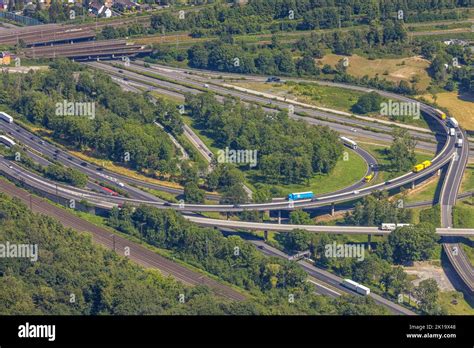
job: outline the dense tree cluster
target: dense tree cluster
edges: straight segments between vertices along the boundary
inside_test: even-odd
[[[387,192],[383,192],[370,195],[363,198],[361,202],[356,203],[353,211],[347,213],[345,217],[345,221],[347,224],[361,226],[379,226],[383,223],[409,223],[411,220],[411,211],[400,206],[399,202],[389,200]]]
[[[245,311],[247,304],[227,303],[211,294],[209,289],[204,287],[188,288],[177,282],[151,271],[146,271],[111,252],[93,245],[90,237],[62,227],[59,223],[47,217],[34,215],[18,200],[6,198],[2,193],[0,197],[0,240],[4,242],[34,244],[38,244],[39,258],[35,263],[26,258],[1,258],[0,263],[0,314],[5,315],[46,314],[69,315],[126,315],[177,314],[222,314]],[[179,303],[179,294],[185,294],[186,303]],[[73,295],[74,302],[70,301]]]
[[[130,207],[126,206],[120,210],[113,209],[109,221],[112,226],[124,232],[135,235],[141,233],[141,237],[149,243],[158,247],[172,250],[178,258],[204,269],[231,283],[247,289],[269,290],[274,288],[297,287],[304,283],[306,275],[297,265],[278,259],[268,259],[257,251],[253,245],[236,236],[224,237],[219,231],[198,227],[188,222],[174,211],[157,209],[152,207],[142,206],[133,211]]]
[[[429,259],[432,255],[437,245],[437,242],[439,238],[433,225],[429,223],[425,223],[415,226],[407,226],[399,228],[390,234],[387,241],[387,245],[384,249],[384,257],[389,260],[393,260],[394,263],[399,264],[408,264],[417,261],[423,261]]]
[[[369,298],[346,296],[335,300],[314,294],[313,290],[301,280],[302,276],[296,265],[272,259],[267,260],[243,247],[241,264],[230,261],[234,251],[234,243],[220,244],[225,238],[217,235],[207,235],[211,241],[207,244],[199,238],[200,230],[190,247],[199,254],[195,259],[201,259],[203,254],[218,252],[206,265],[227,270],[229,274],[223,278],[240,279],[246,284],[253,284],[252,280],[243,281],[248,274],[258,274],[262,285],[268,287],[264,295],[254,292],[252,297],[243,302],[228,301],[218,297],[208,288],[203,286],[187,287],[154,271],[145,270],[112,252],[93,245],[90,237],[65,228],[53,219],[31,213],[20,201],[0,195],[0,240],[12,243],[38,244],[39,258],[35,263],[26,258],[0,258],[0,314],[5,315],[224,315],[282,315],[286,314],[367,315],[388,314],[387,310],[377,305]],[[246,262],[253,264],[256,269],[240,269]],[[170,231],[175,231],[171,224],[167,239],[170,244],[173,237]],[[289,304],[288,297],[289,290],[294,295],[295,301]],[[158,224],[157,216],[145,215],[152,221]],[[221,254],[229,255],[227,260],[219,260]],[[184,294],[184,303],[180,303],[180,294]],[[184,234],[177,234],[177,242]],[[187,249],[184,254],[192,258]],[[185,233],[191,233],[187,227]],[[274,285],[278,288],[270,289]]]
[[[84,187],[87,182],[87,175],[75,169],[67,168],[59,164],[51,164],[44,169],[45,176],[53,180],[64,182],[71,185],[79,187]]]
[[[415,151],[417,143],[406,129],[399,129],[395,128],[393,132],[393,140],[392,144],[389,149],[389,155],[391,170],[395,172],[404,172],[412,170],[412,166],[416,164],[416,156]]]
[[[2,74],[0,83],[4,92],[0,97],[0,102],[7,105],[26,117],[31,122],[50,129],[54,138],[65,143],[77,150],[85,150],[98,157],[122,163],[134,169],[157,171],[163,175],[176,174],[178,170],[175,148],[164,131],[153,123],[157,120],[174,133],[179,134],[181,127],[178,111],[174,105],[161,101],[156,106],[144,96],[124,91],[107,76],[99,72],[86,70],[71,62],[58,60],[51,64],[51,69],[46,72],[29,73],[24,76],[7,74]],[[95,117],[68,114],[57,107],[65,102],[95,104]]]
[[[341,1],[297,0],[250,0],[246,6],[240,6],[230,7],[220,4],[197,11],[186,12],[184,17],[167,12],[160,13],[153,16],[151,20],[152,29],[166,31],[180,31],[191,30],[197,37],[206,34],[243,34],[256,33],[265,30],[283,30],[287,31],[337,28],[370,23],[377,20],[384,21],[397,18],[400,10],[404,11],[404,22],[414,22],[445,19],[458,19],[460,15],[455,9],[459,7],[467,7],[472,4],[464,0],[440,2],[377,0],[379,1],[364,0],[355,2],[348,0]]]
[[[317,173],[330,173],[334,167],[343,150],[336,133],[328,128],[319,126],[310,126],[303,122],[291,120],[285,112],[268,115],[260,107],[247,106],[240,102],[233,99],[226,99],[223,104],[219,103],[212,94],[206,93],[195,96],[190,95],[186,96],[186,107],[197,127],[203,129],[214,141],[216,147],[223,148],[227,147],[234,149],[256,150],[258,157],[256,169],[269,183],[298,183],[308,179]]]
[[[433,79],[447,90],[452,92],[458,84],[460,91],[474,93],[474,56],[471,51],[469,46],[464,46],[456,44],[447,45],[441,42],[431,41],[423,44],[421,51],[423,56],[431,61],[428,71]]]

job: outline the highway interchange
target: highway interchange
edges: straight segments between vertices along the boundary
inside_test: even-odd
[[[248,210],[268,211],[273,210],[279,211],[300,208],[309,209],[357,199],[380,190],[389,190],[420,182],[430,176],[438,174],[442,168],[448,167],[440,199],[443,219],[443,229],[438,229],[438,233],[445,236],[466,236],[473,235],[474,230],[464,230],[452,229],[451,210],[455,202],[463,172],[469,156],[466,133],[459,131],[460,137],[464,137],[465,145],[460,149],[454,148],[454,139],[447,136],[447,129],[430,106],[422,104],[422,110],[433,122],[436,137],[411,130],[417,137],[425,140],[418,143],[419,148],[436,150],[436,155],[430,168],[419,173],[410,173],[383,183],[366,187],[360,182],[334,193],[318,196],[312,201],[294,202],[290,205],[288,201],[278,200],[261,204],[224,205],[218,204],[199,205],[182,203],[178,204],[168,203],[138,188],[142,187],[177,194],[183,193],[180,189],[148,182],[111,172],[73,156],[52,144],[37,137],[18,125],[0,122],[0,129],[24,145],[32,159],[43,165],[51,163],[44,157],[56,160],[69,167],[77,169],[88,175],[90,180],[85,190],[54,183],[26,170],[13,162],[0,158],[0,170],[8,175],[47,192],[70,199],[80,200],[84,199],[95,205],[107,208],[128,202],[134,204],[150,204],[159,208],[179,210],[183,212],[204,212],[208,211],[227,212],[236,212]],[[166,68],[166,77],[181,82],[186,82],[186,88],[181,84],[174,84],[126,71],[120,72],[118,68],[102,63],[88,63],[92,67],[114,72],[115,76],[125,75],[132,79],[140,78],[142,88],[161,90],[153,86],[159,85],[165,87],[167,92],[177,94],[201,92],[203,81],[210,81],[210,89],[221,95],[230,95],[237,96],[249,103],[273,104],[269,111],[274,112],[274,107],[285,108],[288,104],[262,97],[248,94],[221,87],[209,80],[190,80],[185,77],[197,75]],[[370,128],[378,131],[365,130],[368,126],[366,121],[349,119],[323,111],[296,106],[294,118],[300,118],[314,124],[326,124],[337,131],[352,132],[345,123],[354,123],[354,127],[364,127],[357,131],[368,137],[375,137],[390,141],[390,126],[371,123]],[[291,225],[262,223],[251,225],[245,222],[209,219],[190,214],[185,217],[204,226],[212,226],[221,228],[287,231],[297,227]],[[304,226],[314,232],[380,234],[387,233],[375,227],[362,228],[350,227],[323,228],[322,226]],[[117,187],[126,192],[128,197],[114,197],[90,191],[100,191],[96,182],[104,182]],[[369,164],[376,164],[375,159],[365,151],[359,149],[358,153]],[[389,93],[376,91],[386,97],[402,100],[410,99]],[[445,243],[445,249],[451,261],[450,251],[454,247]],[[465,268],[464,273],[472,275],[472,268]],[[295,115],[302,112],[316,118]],[[148,69],[133,64],[133,69]],[[216,199],[216,195],[209,194],[208,198]],[[164,67],[158,67],[159,71],[163,72]],[[439,145],[431,142],[436,139]],[[331,121],[320,120],[321,117]],[[136,80],[134,84],[141,85]],[[194,84],[195,88],[188,87]],[[471,277],[467,282],[473,281]]]

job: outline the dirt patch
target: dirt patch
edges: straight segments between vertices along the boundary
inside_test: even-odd
[[[410,275],[414,275],[418,278],[411,282],[416,286],[423,280],[431,278],[435,280],[439,287],[441,292],[450,291],[455,291],[454,287],[449,280],[443,268],[439,266],[436,266],[428,262],[415,262],[412,267],[404,267],[405,272]]]
[[[463,128],[467,130],[474,130],[474,95],[470,94],[459,95],[455,92],[445,92],[436,94],[436,99],[435,101],[439,106],[447,108],[450,114],[457,119]],[[433,101],[432,95],[426,95],[422,96],[429,101]]]

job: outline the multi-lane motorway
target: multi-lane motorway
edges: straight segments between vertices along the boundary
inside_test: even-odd
[[[165,202],[137,188],[144,187],[179,194],[182,190],[162,185],[153,184],[104,170],[79,159],[49,143],[43,141],[17,125],[0,122],[0,128],[24,145],[48,158],[53,158],[69,167],[77,169],[87,174],[91,180],[107,183],[127,192],[128,197],[114,197],[57,184],[49,181],[36,174],[27,172],[24,168],[0,159],[0,170],[35,187],[39,187],[52,194],[61,195],[69,199],[84,199],[94,204],[108,208],[127,202],[134,204],[150,204],[160,208],[179,210],[183,212],[194,211],[200,212],[205,211],[232,212],[251,210],[289,210],[299,208],[312,208],[356,199],[380,190],[389,190],[420,181],[433,174],[450,163],[447,174],[441,200],[443,207],[443,219],[450,219],[449,208],[453,206],[469,151],[464,133],[460,132],[459,137],[464,139],[465,146],[459,150],[454,147],[455,138],[447,136],[446,125],[437,117],[434,109],[422,103],[422,111],[428,116],[437,134],[438,145],[434,147],[438,150],[431,167],[419,173],[409,173],[381,184],[360,188],[361,183],[357,183],[339,192],[318,196],[314,200],[293,202],[279,201],[260,204],[226,205],[213,204],[209,205],[173,204]],[[250,223],[207,219],[194,216],[187,217],[202,225],[226,228],[269,230],[281,231],[301,227],[288,225],[264,224],[245,225]],[[309,226],[313,231],[329,233],[349,233],[382,234],[387,233],[374,227],[359,229],[355,227],[337,227],[337,231],[324,230],[319,226]],[[328,125],[339,127],[345,123],[354,121],[360,127],[364,121],[343,119],[326,112],[311,110],[316,116],[329,118]],[[444,237],[458,236],[469,236],[473,234],[473,230],[464,230],[446,228],[436,231]],[[266,99],[242,93],[246,102],[270,102]],[[379,92],[387,97],[410,102],[410,99],[389,93]],[[358,152],[369,164],[375,161],[368,153]],[[218,86],[220,94],[235,94]],[[101,67],[114,68],[107,65],[94,63],[94,67]],[[164,82],[147,76],[155,84]],[[37,161],[46,161],[40,156],[34,154]],[[317,119],[304,117],[305,120],[311,120],[321,122]],[[382,132],[385,125],[376,125]],[[374,133],[380,138],[385,133]],[[200,90],[191,88],[195,94]],[[123,74],[136,74],[124,71]],[[309,111],[302,107],[301,112]],[[142,77],[142,81],[146,79],[143,75],[137,75]],[[442,227],[452,227],[448,224]]]

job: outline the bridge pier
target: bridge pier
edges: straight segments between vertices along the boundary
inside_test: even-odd
[[[412,190],[415,189],[416,185],[415,186],[415,181],[413,181],[411,187]]]
[[[268,241],[268,232],[266,229],[264,232],[264,240],[267,241]]]
[[[441,169],[438,169],[437,172],[437,176],[440,176],[441,174]]]
[[[229,212],[226,212],[226,220],[229,220]]]
[[[278,210],[278,224],[281,224],[281,210]]]
[[[371,246],[372,236],[370,233],[368,236],[368,248],[369,252],[371,250]]]
[[[335,214],[335,205],[333,202],[331,205],[331,216],[334,216]]]

